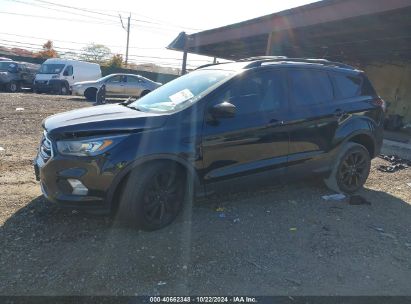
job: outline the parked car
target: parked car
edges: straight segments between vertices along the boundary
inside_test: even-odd
[[[161,83],[152,81],[139,75],[131,74],[111,74],[94,81],[87,81],[75,83],[72,88],[73,95],[84,96],[91,101],[95,101],[97,92],[105,84],[106,92],[106,96],[117,97],[142,97],[162,85]]]
[[[82,81],[95,80],[101,77],[101,70],[98,64],[73,60],[55,58],[48,59],[44,62],[35,78],[34,88],[36,92],[40,93],[51,92],[63,95],[70,94],[72,85],[76,82]]]
[[[62,205],[93,210],[118,210],[118,216],[136,224],[140,228],[148,230],[158,229],[172,222],[191,194],[201,195],[219,191],[234,191],[254,185],[271,185],[300,178],[322,177],[330,189],[350,195],[360,189],[369,175],[371,159],[378,155],[381,148],[385,103],[377,94],[364,73],[349,66],[324,60],[286,59],[262,59],[256,58],[239,62],[214,65],[200,69],[169,82],[151,93],[131,103],[105,105],[81,109],[51,116],[43,122],[44,134],[35,163],[35,169],[45,197]]]
[[[33,82],[36,73],[39,68],[39,65],[29,63],[10,61],[0,61],[0,87],[10,92],[18,92],[22,87],[29,88],[33,88]]]

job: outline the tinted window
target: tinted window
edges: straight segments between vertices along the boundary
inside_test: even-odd
[[[376,96],[377,94],[371,83],[367,77],[365,76],[363,76],[363,82],[361,90],[361,95],[366,96]]]
[[[306,106],[324,103],[333,99],[333,91],[330,80],[327,73],[325,71],[307,70],[289,70],[290,90],[290,98],[294,105],[301,106]]]
[[[123,81],[123,76],[119,75],[117,75],[112,77],[107,81],[110,83],[119,83]]]
[[[73,66],[69,65],[70,66],[67,66],[63,74],[65,76],[72,76],[73,74]]]
[[[223,91],[218,99],[220,102],[229,101],[237,107],[237,115],[266,111],[274,111],[279,109],[286,102],[286,86],[285,79],[280,71],[266,71],[257,74],[247,75],[230,86]]]
[[[139,82],[139,79],[137,77],[131,76],[127,76],[127,82],[130,83],[135,83]]]
[[[349,75],[339,74],[333,74],[333,78],[336,86],[336,97],[339,99],[344,99],[354,97],[358,95],[360,90],[361,83],[361,79],[358,77],[353,76]]]

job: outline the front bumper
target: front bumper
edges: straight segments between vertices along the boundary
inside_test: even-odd
[[[72,95],[80,96],[84,96],[84,93],[86,88],[84,87],[82,87],[72,86]]]
[[[102,172],[109,166],[110,162],[103,159],[91,159],[85,158],[83,159],[74,157],[68,158],[63,158],[60,156],[53,156],[45,162],[40,152],[34,161],[34,170],[36,175],[36,179],[40,181],[41,190],[46,199],[61,206],[78,209],[91,210],[97,210],[103,213],[108,213],[111,209],[111,203],[108,199],[108,194],[113,182],[114,174]],[[79,180],[88,190],[86,195],[77,195],[68,180]]]

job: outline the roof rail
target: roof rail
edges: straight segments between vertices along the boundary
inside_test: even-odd
[[[348,69],[355,70],[356,68],[352,66],[342,63],[338,62],[330,61],[326,59],[304,58],[289,58],[281,56],[263,56],[259,57],[254,57],[238,60],[241,61],[254,61],[248,65],[247,64],[247,68],[258,67],[267,62],[285,62],[283,63],[292,62],[296,62],[316,64],[321,64],[327,66],[333,66]]]

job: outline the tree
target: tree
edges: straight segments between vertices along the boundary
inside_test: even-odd
[[[107,62],[107,66],[112,67],[117,67],[121,68],[123,65],[123,56],[120,54],[116,54],[111,57],[111,59]]]
[[[82,49],[82,52],[80,56],[81,59],[86,61],[98,63],[100,64],[103,63],[109,59],[111,52],[111,50],[107,47],[101,44],[96,44],[92,43]]]
[[[53,42],[50,40],[48,40],[43,46],[43,50],[35,54],[35,57],[47,59],[48,58],[54,58],[58,57],[58,54],[56,50],[54,50],[53,46]]]

